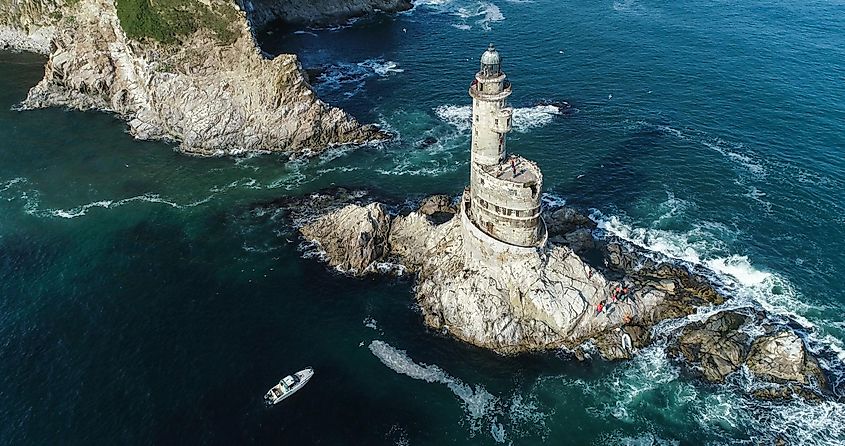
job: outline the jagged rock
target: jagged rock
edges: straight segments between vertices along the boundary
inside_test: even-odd
[[[566,234],[564,238],[564,243],[571,248],[574,252],[579,253],[595,247],[595,245],[591,230],[587,228],[580,228]]]
[[[298,155],[311,155],[337,144],[359,144],[390,137],[373,126],[360,124],[348,114],[319,100],[313,92],[295,55],[282,55],[268,61],[256,46],[244,15],[232,1],[220,0],[196,1],[200,8],[207,4],[233,18],[230,27],[234,37],[231,43],[220,42],[210,30],[201,29],[176,44],[164,44],[147,39],[137,41],[127,38],[118,19],[114,2],[107,0],[80,0],[66,4],[59,12],[66,18],[49,22],[53,29],[50,54],[42,81],[32,89],[21,105],[22,109],[56,106],[82,110],[97,109],[112,112],[126,120],[131,134],[140,139],[179,140],[181,151],[201,155],[233,154],[252,151],[281,151]]]
[[[390,226],[390,220],[385,206],[379,203],[373,203],[367,206],[349,205],[325,215],[299,229],[303,236],[318,243],[325,252],[330,265],[342,271],[355,275],[363,275],[371,271],[375,263],[383,259],[388,252],[388,241]]]
[[[693,272],[684,267],[666,262],[657,262],[632,247],[616,241],[611,241],[604,246],[605,263],[611,270],[616,271],[626,276],[638,286],[652,288],[666,293],[667,298],[659,305],[654,314],[656,320],[682,317],[693,313],[697,307],[708,305],[718,305],[724,303],[724,297],[707,278],[697,272]]]
[[[726,376],[736,371],[743,363],[748,355],[750,339],[747,334],[737,331],[747,320],[746,316],[732,311],[727,311],[715,314],[702,323],[695,323],[685,326],[677,341],[677,345],[673,349],[684,357],[688,363],[695,365],[705,380],[712,382],[723,382]]]
[[[452,198],[447,195],[441,194],[439,195],[432,195],[422,200],[419,207],[418,212],[427,216],[432,216],[438,214],[449,214],[454,215],[457,211],[457,207],[452,202]]]
[[[63,17],[63,11],[66,7],[66,2],[62,0],[38,0],[16,1],[5,0],[0,3],[0,49],[4,50],[8,49],[20,51],[29,51],[44,54],[50,53],[50,41],[56,29],[56,25]]]
[[[596,229],[596,223],[573,208],[569,207],[563,207],[550,213],[544,213],[544,220],[546,223],[547,230],[550,236],[560,235],[564,236],[573,231],[583,228],[590,230]]]
[[[755,340],[751,347],[746,363],[750,371],[759,377],[773,382],[782,383],[793,382],[803,384],[815,383],[819,388],[826,388],[826,380],[816,360],[809,354],[803,341],[795,332],[787,329],[775,334],[762,336]]]
[[[777,385],[756,389],[751,392],[752,396],[759,399],[772,400],[789,400],[799,398],[809,401],[820,402],[824,399],[823,395],[816,391],[805,386],[790,383],[785,385]]]

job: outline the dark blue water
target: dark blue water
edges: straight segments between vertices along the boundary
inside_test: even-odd
[[[399,135],[393,143],[354,150],[335,150],[315,160],[290,162],[279,156],[208,160],[182,156],[167,144],[132,141],[122,123],[105,114],[53,110],[9,112],[40,77],[43,58],[22,54],[0,54],[0,361],[0,442],[7,444],[253,444],[770,444],[778,434],[792,444],[843,444],[845,404],[763,403],[744,398],[738,390],[755,384],[739,373],[728,386],[706,386],[688,377],[655,346],[628,363],[571,363],[552,354],[502,358],[425,330],[414,306],[409,281],[381,278],[354,280],[337,275],[303,255],[289,221],[261,204],[278,198],[302,195],[334,185],[372,189],[399,201],[436,192],[459,193],[467,181],[469,100],[466,90],[488,41],[496,42],[514,86],[515,128],[509,148],[540,163],[551,197],[591,211],[604,229],[681,261],[705,265],[732,289],[732,305],[754,305],[798,321],[808,339],[832,362],[845,360],[845,294],[842,287],[845,241],[845,2],[593,2],[444,0],[421,2],[411,13],[358,21],[351,27],[262,36],[264,50],[297,52],[305,66],[322,70],[314,85],[322,97],[366,121],[381,123]],[[277,379],[309,364],[318,371],[313,383],[282,406],[265,410],[260,397]],[[542,101],[568,101],[573,108],[562,114]]]

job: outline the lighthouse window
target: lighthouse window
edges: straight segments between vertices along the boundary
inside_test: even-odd
[[[507,120],[507,126],[510,126],[511,124],[511,120],[509,117]]]
[[[498,126],[499,124],[499,119],[495,119],[495,125]]]

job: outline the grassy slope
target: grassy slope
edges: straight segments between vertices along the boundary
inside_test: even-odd
[[[165,43],[174,43],[200,29],[208,29],[215,35],[220,43],[225,44],[232,43],[238,35],[231,29],[238,18],[236,10],[230,5],[222,2],[211,2],[213,6],[208,6],[196,0],[116,0],[117,13],[122,26],[128,37],[137,40],[149,39]]]

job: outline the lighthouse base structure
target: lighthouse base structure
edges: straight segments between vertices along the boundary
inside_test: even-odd
[[[471,197],[466,191],[462,197],[459,209],[459,215],[465,254],[468,261],[478,262],[492,268],[499,266],[506,261],[511,261],[515,258],[524,257],[536,258],[542,256],[548,241],[548,235],[545,223],[540,217],[540,229],[538,237],[533,244],[526,246],[517,245],[505,242],[491,236],[477,226],[472,217],[472,208]]]

